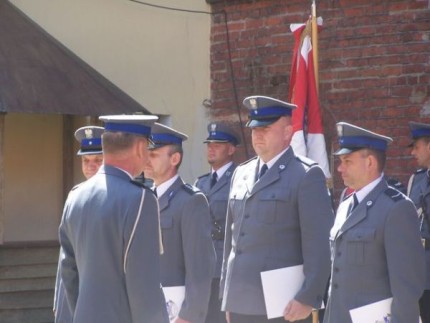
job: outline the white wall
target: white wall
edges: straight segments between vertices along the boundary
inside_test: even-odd
[[[185,144],[185,158],[180,170],[186,181],[192,181],[199,175],[208,169],[205,158],[203,140],[206,136],[206,111],[201,102],[210,97],[209,51],[210,15],[171,11],[150,7],[127,0],[11,0],[11,2],[53,36],[76,54],[153,113],[173,116],[171,126],[189,135],[190,139]],[[203,0],[144,0],[154,4],[194,10],[209,11],[211,7]]]

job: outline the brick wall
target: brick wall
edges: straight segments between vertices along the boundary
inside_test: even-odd
[[[389,148],[386,174],[399,178],[405,184],[416,166],[406,145],[410,142],[407,121],[430,122],[430,0],[393,0],[389,1],[367,0],[339,0],[335,1],[317,1],[317,14],[324,18],[324,28],[319,38],[320,95],[328,150],[336,147],[335,122],[346,121],[392,137],[395,143]],[[294,40],[289,28],[290,23],[304,22],[310,14],[310,2],[299,0],[260,0],[248,1],[232,0],[224,1],[208,0],[212,5],[213,12],[226,12],[213,15],[211,37],[211,77],[212,105],[209,112],[213,119],[222,119],[238,123],[237,107],[245,96],[258,94],[271,96],[284,100],[288,98],[289,78]],[[229,63],[225,17],[228,25],[231,53],[231,67]],[[343,187],[336,171],[334,171],[336,192]],[[250,156],[254,154],[250,145],[249,131],[245,128]],[[242,120],[246,122],[247,110],[241,107]],[[245,151],[242,147],[238,160],[245,160]]]

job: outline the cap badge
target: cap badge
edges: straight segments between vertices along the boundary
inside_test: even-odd
[[[85,129],[85,137],[88,139],[92,139],[93,137],[93,133],[92,129]]]
[[[257,109],[257,100],[255,98],[251,98],[250,101],[249,100],[252,109]]]
[[[214,132],[216,131],[217,125],[218,124],[213,123],[209,126],[211,127],[211,131]]]

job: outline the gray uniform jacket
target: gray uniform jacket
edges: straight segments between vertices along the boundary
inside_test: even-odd
[[[56,279],[54,298],[54,304],[53,308],[55,319],[55,323],[73,323],[73,318],[69,308],[63,283],[61,279],[61,275],[60,270],[61,266],[61,262],[60,262],[63,257],[63,252],[61,248],[60,249],[59,256],[59,260]],[[79,184],[73,188],[72,191],[77,188],[81,184]]]
[[[72,323],[73,319],[69,308],[63,283],[61,279],[61,275],[60,270],[61,267],[59,262],[57,273],[55,288],[54,301],[54,305],[53,309],[55,317],[55,323]],[[62,254],[63,254],[62,250],[60,249],[59,261],[63,258]]]
[[[179,177],[159,199],[162,234],[164,253],[161,258],[161,269],[162,285],[167,287],[172,286],[185,286],[185,297],[184,302],[179,313],[179,317],[193,323],[204,322],[208,306],[211,282],[215,264],[215,253],[210,234],[209,208],[207,200],[203,193],[190,185],[184,183]]]
[[[332,273],[328,303],[324,317],[324,323],[345,323],[352,322],[348,310],[393,297],[393,301],[391,309],[391,323],[418,322],[419,311],[418,300],[424,290],[425,272],[424,252],[420,241],[418,220],[415,208],[410,200],[397,190],[388,186],[384,179],[355,207],[348,217],[346,216],[352,197],[340,204],[334,225],[331,231],[332,259]]]
[[[220,278],[223,256],[224,242],[225,226],[227,207],[229,193],[231,180],[236,165],[232,164],[218,180],[212,188],[210,187],[211,181],[211,173],[206,174],[199,177],[195,184],[207,197],[209,204],[212,228],[212,237],[217,257],[216,268],[214,278]]]
[[[305,282],[295,298],[299,302],[316,307],[320,307],[328,280],[330,267],[329,233],[334,217],[324,175],[320,167],[310,160],[296,157],[291,146],[259,181],[255,182],[258,163],[257,157],[237,167],[232,179],[227,216],[224,257],[220,287],[223,298],[222,310],[251,315],[266,315],[260,272],[264,271],[303,264],[304,268]]]
[[[416,172],[411,178],[410,188],[409,197],[414,203],[419,214],[421,214],[420,221],[420,229],[422,238],[426,238],[428,240],[427,245],[430,246],[430,185],[427,184],[428,178],[427,180],[426,169],[423,169]],[[426,278],[425,289],[430,291],[430,248],[425,249],[426,267]],[[423,213],[425,209],[427,217],[427,221],[425,218]]]
[[[130,177],[124,172],[116,168],[107,165],[100,167],[99,172],[70,193],[65,204],[59,235],[63,256],[60,265],[61,278],[64,284],[70,309],[74,316],[74,322],[83,323],[98,323],[139,322],[143,323],[168,322],[167,313],[164,299],[160,286],[160,257],[158,207],[156,198],[149,190],[131,183]],[[143,190],[145,195],[139,221],[137,221]]]

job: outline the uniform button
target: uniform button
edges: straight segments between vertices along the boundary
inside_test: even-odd
[[[244,236],[245,234],[246,233],[242,232],[241,231],[240,236]]]
[[[241,250],[237,250],[236,254],[239,255],[243,252]]]
[[[338,284],[336,283],[334,283],[333,286],[333,288],[337,289],[338,288]]]
[[[337,256],[339,256],[340,257],[342,253],[339,251],[338,253],[337,251]]]
[[[245,217],[247,219],[251,216],[248,214],[246,214]]]
[[[334,272],[337,272],[335,273],[339,272],[339,268],[337,267],[335,267],[334,270]]]

